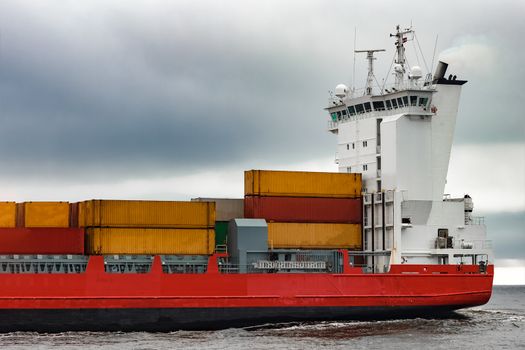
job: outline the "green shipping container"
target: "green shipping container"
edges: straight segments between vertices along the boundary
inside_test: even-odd
[[[227,243],[228,223],[228,221],[216,221],[215,224],[215,241],[216,245],[226,245]]]

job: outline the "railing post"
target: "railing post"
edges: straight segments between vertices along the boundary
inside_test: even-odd
[[[104,257],[102,256],[90,256],[87,265],[86,272],[90,274],[97,273],[104,273],[105,269],[104,268]]]
[[[338,251],[342,254],[343,260],[343,274],[349,274],[351,269],[349,259],[348,250],[344,250],[342,249]]]
[[[163,273],[162,266],[162,261],[160,256],[159,255],[155,255],[152,262],[150,273],[157,274],[161,274]]]
[[[228,253],[216,253],[208,257],[208,265],[206,270],[206,274],[219,274],[218,258],[224,258],[228,257]]]

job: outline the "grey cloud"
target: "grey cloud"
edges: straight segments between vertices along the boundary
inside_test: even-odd
[[[525,238],[523,234],[523,227],[525,227],[525,212],[508,213],[487,213],[485,216],[485,220],[487,227],[488,235],[492,242],[494,253],[497,259],[505,259],[509,258],[522,259],[524,256],[523,252],[525,251]]]
[[[366,63],[363,55],[356,58],[356,76],[352,77],[354,27],[358,27],[357,48],[387,48],[387,53],[379,55],[376,70],[379,81],[387,74],[393,55],[393,42],[388,36],[396,24],[408,25],[412,19],[429,66],[435,37],[439,33],[439,51],[458,50],[466,45],[479,44],[493,52],[496,59],[488,64],[485,57],[472,57],[466,62],[456,55],[449,70],[470,81],[463,89],[455,143],[524,142],[525,128],[521,104],[525,97],[522,87],[524,52],[519,35],[525,6],[521,1],[480,2],[472,1],[431,3],[406,1],[381,3],[336,1],[295,2],[261,1],[112,2],[104,1],[76,2],[50,1],[31,2],[1,1],[0,6],[0,183],[6,187],[21,188],[47,185],[50,193],[62,183],[86,187],[96,183],[110,184],[132,178],[151,179],[225,168],[241,170],[257,159],[260,163],[281,165],[328,157],[335,152],[335,137],[326,131],[327,116],[324,109],[329,90],[339,83],[365,85]],[[524,213],[487,215],[488,228],[498,257],[521,257],[525,248],[522,233]],[[410,56],[410,63],[424,65],[422,58]]]
[[[512,10],[522,5],[515,3],[483,9],[470,3],[458,4],[453,13],[445,6],[402,5],[403,13],[396,12],[399,6],[388,3],[377,6],[339,2],[291,3],[287,5],[275,3],[179,3],[157,2],[150,5],[98,2],[76,5],[50,1],[33,7],[15,2],[3,2],[0,6],[2,36],[0,46],[0,164],[4,170],[0,177],[73,176],[83,181],[99,174],[121,177],[156,176],[248,163],[251,159],[272,159],[277,164],[329,156],[335,152],[335,138],[325,131],[327,116],[324,110],[328,90],[338,83],[351,81],[353,27],[358,26],[358,47],[385,46],[390,50],[377,62],[378,77],[385,76],[391,61],[392,44],[387,35],[397,21],[410,22],[410,16],[415,16],[420,41],[426,53],[431,53],[435,32],[440,34],[440,48],[454,47],[458,38],[468,38],[472,33],[486,35],[488,44],[500,50],[510,49],[514,33],[506,27],[486,25],[487,15],[517,28],[520,22]],[[523,95],[513,72],[505,68],[524,55],[519,52],[488,76],[466,76],[471,82],[465,87],[456,137],[458,143],[509,141],[524,140],[518,111]],[[365,75],[365,57],[357,57],[356,85],[361,86]],[[503,89],[509,81],[515,89]],[[371,21],[371,14],[378,15],[377,20]],[[503,102],[506,113],[499,113]],[[478,74],[475,69],[464,72]]]

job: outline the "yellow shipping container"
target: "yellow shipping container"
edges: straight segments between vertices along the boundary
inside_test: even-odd
[[[357,224],[307,223],[280,223],[270,222],[268,225],[268,243],[270,248],[290,248],[321,249],[335,249],[339,248],[360,249],[362,245],[361,225]]]
[[[12,228],[16,227],[16,203],[14,202],[0,202],[0,227],[3,228]]]
[[[184,228],[202,228],[213,227],[215,223],[215,203],[211,202],[160,201],[104,200],[90,200],[79,203],[79,218],[78,222],[80,227],[117,227]]]
[[[215,235],[213,229],[169,229],[147,228],[86,228],[86,254],[142,254],[146,255],[161,254],[183,254],[194,255],[213,254],[215,247]]]
[[[24,202],[24,211],[25,227],[69,227],[69,202]]]
[[[349,173],[298,172],[285,171],[251,170],[245,172],[245,195],[265,196],[306,197],[325,197],[348,198],[356,198],[361,195],[362,185],[361,174]]]

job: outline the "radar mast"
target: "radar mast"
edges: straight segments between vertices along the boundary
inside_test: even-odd
[[[395,44],[396,48],[397,56],[395,60],[396,65],[394,69],[395,81],[395,85],[396,89],[401,89],[405,73],[406,73],[405,62],[406,64],[405,51],[404,44],[407,40],[406,34],[413,33],[413,31],[410,27],[403,30],[400,29],[400,25],[396,25],[396,34],[390,34],[390,37],[396,37],[396,41]]]
[[[376,58],[373,56],[375,52],[383,52],[386,50],[384,49],[376,49],[372,50],[354,50],[355,53],[367,53],[368,65],[368,72],[367,81],[365,89],[365,95],[372,95],[372,89],[374,77],[373,68],[373,62]]]

